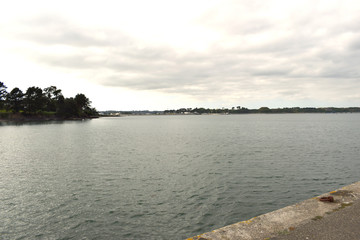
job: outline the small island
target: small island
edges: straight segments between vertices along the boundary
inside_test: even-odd
[[[55,120],[70,120],[94,118],[98,117],[98,113],[96,109],[91,107],[91,102],[84,94],[80,93],[74,97],[66,98],[62,95],[62,90],[54,86],[51,86],[43,89],[34,86],[30,87],[24,92],[20,89],[16,87],[9,92],[7,92],[7,88],[3,82],[0,82],[0,120],[11,121],[32,121]]]

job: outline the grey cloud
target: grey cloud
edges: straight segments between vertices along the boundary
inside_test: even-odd
[[[265,70],[267,69],[261,70],[261,69],[257,71],[252,72],[254,76],[284,76],[289,75],[290,72],[284,69],[285,70],[281,69],[271,69]]]
[[[359,51],[360,49],[360,32],[359,30],[358,35],[349,45],[349,50],[352,51]],[[360,30],[360,25],[359,28]]]
[[[208,10],[201,16],[195,21],[195,23],[209,27],[218,31],[226,33],[232,35],[249,35],[258,33],[273,28],[274,23],[269,19],[257,17],[251,15],[254,13],[262,9],[271,4],[263,1],[244,1],[226,0],[228,1],[223,1],[221,5]]]
[[[87,60],[87,56],[78,54],[64,56],[52,55],[42,55],[35,53],[33,53],[32,58],[37,60],[39,62],[53,67],[57,67],[73,69],[93,69],[97,68],[103,64],[103,62]]]
[[[240,95],[245,93],[250,94],[257,92],[283,96],[299,96],[307,90],[307,84],[329,90],[340,83],[330,79],[339,80],[347,79],[347,85],[358,86],[357,82],[360,75],[360,70],[356,67],[360,64],[359,38],[355,38],[348,46],[333,49],[326,44],[336,37],[335,30],[319,36],[312,31],[310,19],[306,26],[297,25],[299,21],[293,21],[294,33],[284,37],[274,38],[270,41],[263,41],[257,44],[226,47],[227,39],[217,42],[205,52],[187,51],[182,52],[169,46],[155,45],[131,37],[121,32],[108,29],[86,29],[68,21],[54,16],[45,16],[21,23],[14,36],[38,45],[42,48],[59,44],[72,47],[74,51],[67,54],[56,54],[50,51],[28,52],[30,58],[48,66],[69,69],[80,72],[102,85],[127,88],[137,90],[153,90],[171,93],[179,93],[202,98],[210,98],[214,96]],[[222,22],[219,26],[227,25],[228,41],[265,31],[271,31],[276,29],[276,25],[263,19],[256,19],[244,25],[240,22],[226,24]],[[322,24],[319,19],[318,26]]]
[[[109,29],[89,28],[78,26],[70,21],[59,16],[47,15],[44,15],[30,19],[23,19],[17,23],[20,31],[14,31],[10,30],[9,33],[12,37],[27,40],[39,44],[56,45],[54,44],[68,45],[78,47],[89,47],[94,46],[105,47],[121,45],[127,45],[131,44],[131,39],[124,34],[118,31],[113,31]]]
[[[225,19],[219,22],[208,22],[207,25],[208,27],[215,28],[219,31],[232,35],[240,35],[238,36],[250,35],[265,31],[270,30],[274,27],[274,23],[272,23],[269,21],[261,19],[246,20],[242,20],[241,17],[239,20],[233,19],[229,19],[225,20]]]
[[[279,94],[285,96],[294,96],[299,95],[300,91],[294,90],[285,90],[281,91],[278,91]]]

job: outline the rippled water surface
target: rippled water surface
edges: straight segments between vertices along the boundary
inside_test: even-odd
[[[0,128],[0,239],[182,239],[262,214],[343,186],[359,180],[360,160],[360,114],[297,114],[267,115],[256,114],[252,115],[164,116],[147,116],[97,119],[85,121],[54,122],[16,125],[2,124]]]

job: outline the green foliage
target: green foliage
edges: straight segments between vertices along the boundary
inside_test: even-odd
[[[7,88],[2,81],[1,83],[0,81],[0,109],[3,108],[5,97],[6,99],[7,92],[6,90]]]
[[[77,94],[74,99],[78,108],[82,110],[84,110],[88,108],[89,108],[91,102],[90,101],[84,94]]]
[[[37,87],[29,87],[26,92],[24,96],[24,109],[26,113],[35,113],[38,111],[44,110],[45,109],[46,99],[41,88]]]
[[[62,95],[61,90],[56,88],[55,86],[51,86],[43,90],[37,86],[29,87],[24,94],[19,88],[15,88],[9,93],[5,92],[6,86],[0,81],[0,93],[2,94],[0,97],[0,110],[4,107],[7,109],[0,112],[0,118],[7,118],[10,112],[20,112],[20,114],[42,116],[55,116],[62,118],[79,118],[97,116],[99,115],[95,108],[90,108],[91,101],[83,94],[78,94],[73,98],[66,98]]]
[[[99,115],[96,109],[94,108],[90,108],[90,107],[86,109],[85,108],[84,112],[86,116],[99,116]]]
[[[7,94],[6,99],[6,107],[8,110],[12,110],[14,112],[18,112],[21,110],[23,110],[23,99],[24,95],[22,91],[18,88],[14,88],[11,92]]]
[[[12,113],[7,111],[8,110],[2,109],[0,111],[0,119],[6,119],[10,117],[8,116]]]
[[[267,107],[262,107],[260,108],[259,108],[258,112],[261,113],[269,113],[272,111]]]
[[[59,103],[57,110],[57,115],[63,117],[67,118],[74,117],[80,117],[80,113],[78,107],[74,98],[64,98],[66,99],[61,99],[61,103]]]
[[[56,111],[57,107],[57,103],[59,99],[62,95],[61,90],[54,86],[50,86],[50,87],[44,89],[44,93],[46,100],[46,105],[45,109],[48,111]]]
[[[3,100],[5,97],[7,93],[6,91],[7,87],[5,86],[3,82],[0,82],[0,100]]]

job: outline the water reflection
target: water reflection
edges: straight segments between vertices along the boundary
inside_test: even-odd
[[[77,124],[87,122],[92,120],[85,119],[87,120],[59,120],[41,121],[0,121],[0,127],[3,126],[15,126],[32,125],[45,125],[62,124],[66,123],[73,124]]]

